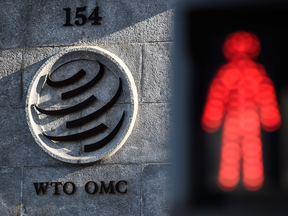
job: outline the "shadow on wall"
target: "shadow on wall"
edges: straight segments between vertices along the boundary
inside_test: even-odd
[[[5,21],[0,23],[0,28],[1,32],[0,39],[0,48],[7,48],[23,46],[43,46],[68,45],[104,43],[117,43],[132,42],[155,41],[166,41],[172,39],[172,5],[170,1],[162,0],[155,1],[149,0],[144,2],[140,0],[134,1],[127,0],[111,1],[99,1],[97,4],[99,8],[99,16],[102,17],[101,21],[101,25],[92,25],[92,21],[87,20],[86,25],[78,26],[75,23],[76,20],[82,21],[75,18],[77,7],[86,7],[85,11],[79,13],[83,14],[88,18],[96,6],[95,1],[84,0],[83,4],[81,0],[73,1],[59,1],[55,0],[47,1],[35,1],[24,0],[18,3],[12,2],[8,0],[0,1],[0,11]],[[64,8],[71,8],[71,23],[74,26],[64,26],[66,15]]]

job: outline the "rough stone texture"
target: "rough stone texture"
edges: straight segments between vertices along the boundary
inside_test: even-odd
[[[5,22],[0,22],[0,28],[1,32],[0,39],[0,48],[7,48],[29,46],[53,46],[82,44],[82,40],[86,44],[115,43],[141,42],[158,41],[171,41],[173,37],[172,33],[173,13],[172,4],[170,1],[162,0],[155,1],[151,0],[147,1],[143,1],[139,0],[135,1],[123,0],[115,1],[111,0],[107,1],[97,1],[99,8],[100,6],[99,14],[102,18],[101,25],[91,25],[92,21],[87,21],[86,25],[80,26],[74,25],[76,8],[86,6],[86,11],[82,13],[88,17],[92,12],[96,6],[94,1],[85,0],[85,1],[78,0],[74,1],[64,0],[36,1],[26,0],[16,1],[4,0],[0,2],[0,12]],[[71,7],[71,23],[74,26],[63,26],[66,18],[66,13],[63,8]]]
[[[82,5],[81,0],[70,1],[68,0],[51,0],[47,1],[43,0],[39,1],[23,0],[16,1],[4,0],[0,2],[0,11],[2,19],[0,20],[6,20],[0,22],[0,29],[1,33],[0,38],[0,48],[7,48],[29,46],[73,45],[81,43],[82,27],[80,26],[64,27],[65,19],[65,12],[62,8],[70,7],[74,10]],[[75,13],[70,16],[75,18]]]
[[[135,84],[137,88],[138,98],[139,102],[141,99],[141,82],[142,62],[142,45],[140,44],[124,44],[116,45],[118,44],[112,45],[102,45],[98,46],[109,51],[119,57],[126,65],[129,69],[133,77]]]
[[[0,168],[0,215],[20,215],[21,207],[20,192],[21,194],[21,169],[19,168]]]
[[[81,216],[104,215],[125,215],[130,216],[140,215],[140,177],[141,169],[139,165],[121,165],[103,166],[80,166],[71,168],[61,167],[23,168],[23,203],[24,213],[30,216],[47,215],[51,216],[56,215],[66,216],[77,215]],[[97,194],[87,194],[85,191],[85,184],[90,181],[94,181],[100,186],[100,181],[105,181],[105,183],[112,181],[119,182],[117,181],[124,180],[128,183],[126,195],[118,193],[114,194],[99,194],[100,187]],[[41,194],[37,195],[33,184],[38,182],[71,182],[75,183],[77,187],[76,192],[72,195],[68,195],[64,193],[62,187],[59,187],[59,191],[60,195],[52,195],[55,191],[54,187],[49,186],[45,195]]]
[[[87,44],[116,43],[162,41],[171,41],[173,37],[173,10],[171,1],[163,0],[153,1],[155,0],[148,0],[144,1],[138,0],[135,1],[125,0],[116,1],[112,0],[98,1],[99,10],[99,14],[102,18],[100,27],[96,25],[92,26],[90,22],[83,26],[83,43]],[[94,9],[96,4],[92,1],[84,0],[83,5],[87,6],[89,16]]]
[[[22,108],[0,108],[0,123],[1,127],[0,134],[0,145],[1,153],[0,162],[0,166],[29,166],[52,165],[61,164],[61,162],[53,159],[47,154],[37,145],[32,136],[28,128],[28,125],[26,119],[25,110]]]
[[[141,216],[161,216],[170,215],[171,206],[171,179],[168,177],[171,176],[171,169],[170,165],[164,164],[152,164],[144,167],[142,175],[142,212]]]
[[[0,98],[0,106],[20,106],[22,97],[21,92],[21,69],[22,55],[22,51],[17,49],[15,50],[6,50],[0,51],[0,93],[1,91]]]
[[[153,43],[151,44],[145,44],[143,48],[143,68],[142,89],[142,102],[170,102],[172,93],[172,43]]]
[[[32,80],[34,76],[39,69],[46,60],[61,50],[61,48],[57,47],[53,48],[48,47],[44,48],[37,48],[25,49],[23,52],[23,103],[24,106],[26,102],[27,92],[27,91]]]
[[[170,105],[166,104],[159,104],[156,103],[152,104],[143,104],[139,105],[138,114],[135,125],[132,132],[130,136],[126,142],[120,150],[115,154],[109,158],[101,162],[102,163],[146,163],[165,162],[169,161],[169,142],[170,130],[171,112]]]
[[[170,106],[172,73],[171,64],[171,58],[173,34],[173,0],[149,0],[145,1],[137,0],[101,0],[97,2],[100,9],[99,14],[102,18],[100,26],[93,26],[89,20],[83,27],[74,25],[76,8],[86,6],[84,14],[88,17],[96,5],[95,1],[87,0],[77,0],[73,1],[65,0],[36,1],[28,0],[0,0],[0,7],[1,18],[0,27],[0,123],[1,127],[0,136],[0,146],[1,152],[0,167],[0,215],[114,215],[168,215],[166,183],[169,175],[168,166],[162,163],[169,163],[169,142],[171,115]],[[138,91],[139,109],[135,125],[130,136],[122,148],[108,159],[91,164],[83,165],[74,165],[62,162],[52,158],[39,147],[32,136],[27,123],[24,109],[28,88],[35,74],[47,59],[68,47],[94,45],[114,53],[127,65],[133,76]],[[85,183],[91,180],[98,181],[127,180],[129,185],[127,194],[100,194],[90,195],[85,193],[84,188]],[[59,196],[53,195],[54,188],[49,187],[46,196],[36,194],[33,182],[59,181],[71,181],[76,183],[78,187],[74,195],[64,195],[61,186]],[[127,102],[120,97],[117,105],[100,118],[111,128],[122,108],[128,106]],[[65,17],[64,7],[71,7],[71,22],[74,27],[64,27]],[[105,80],[105,84],[109,84],[109,80]]]

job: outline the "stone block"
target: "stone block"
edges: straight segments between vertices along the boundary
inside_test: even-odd
[[[21,209],[21,169],[19,168],[0,168],[0,215],[20,215]]]
[[[26,116],[24,108],[0,108],[0,125],[2,126],[0,132],[0,145],[1,153],[0,162],[0,166],[38,166],[50,164],[51,165],[61,164],[63,163],[53,159],[40,148],[34,140],[29,130],[28,125],[26,121]]]
[[[75,25],[76,8],[86,6],[86,11],[80,13],[88,18],[96,6],[95,1],[91,1],[87,0],[83,1],[79,0],[72,1],[66,0],[52,0],[48,1],[42,0],[36,2],[29,0],[14,1],[4,0],[0,2],[0,12],[4,20],[0,24],[1,35],[0,36],[0,48],[26,47],[37,46],[54,46],[73,45],[85,43],[86,44],[96,44],[142,42],[157,41],[171,41],[173,37],[173,11],[171,1],[161,0],[154,1],[152,0],[144,1],[139,0],[135,1],[123,0],[113,1],[113,0],[97,2],[100,8],[98,13],[102,18],[101,25],[92,25],[92,21],[87,20],[86,24],[82,26]],[[66,12],[62,8],[71,8],[71,24],[74,26],[63,26],[66,20]]]
[[[76,166],[69,168],[65,167],[44,167],[24,168],[23,173],[23,205],[24,213],[30,216],[35,215],[47,215],[51,216],[56,215],[79,215],[83,216],[102,215],[125,215],[130,216],[140,215],[140,176],[141,168],[137,165],[115,165],[107,166],[99,165],[97,166]],[[38,196],[33,183],[38,183],[40,182],[63,182],[63,184],[67,182],[73,182],[76,186],[75,193],[70,195],[65,193],[63,190],[64,185],[58,186],[59,190],[59,195],[54,195],[55,191],[55,186],[48,186],[45,196],[41,191]],[[127,193],[119,193],[114,189],[115,194],[110,193],[111,190],[106,193],[102,190],[103,194],[99,193],[101,190],[101,185],[100,181],[104,181],[107,187],[110,181],[115,181],[114,186],[121,180],[127,181],[127,188],[124,184],[120,183],[120,191],[123,192],[127,189]],[[85,184],[90,181],[94,181],[99,187],[95,194],[88,194],[85,190]],[[72,193],[72,185],[66,189],[68,193]],[[89,192],[92,193],[94,189],[90,183]]]
[[[23,53],[23,101],[23,105],[25,106],[28,88],[33,78],[36,73],[45,62],[48,58],[59,52],[62,49],[57,47],[53,48],[49,47],[44,47],[46,48],[37,48],[25,49]]]
[[[142,212],[142,216],[167,216],[171,214],[171,209],[172,205],[171,200],[171,187],[172,189],[171,180],[171,169],[170,165],[164,164],[151,164],[144,167],[142,175],[142,208],[141,206]]]
[[[137,88],[138,98],[139,102],[141,99],[141,82],[142,62],[142,45],[140,44],[110,44],[106,45],[100,45],[98,46],[114,54],[120,58],[126,65],[129,69],[133,77],[135,84]]]
[[[165,0],[149,0],[145,1],[137,0],[136,1],[122,0],[117,1],[110,0],[106,1],[102,1],[98,2],[99,10],[99,16],[102,17],[101,21],[101,25],[94,25],[90,22],[83,26],[83,43],[91,45],[92,44],[123,43],[140,42],[163,41],[171,41],[173,38],[173,15],[172,2]],[[94,1],[84,0],[82,4],[88,7],[87,15],[90,15],[96,6]]]
[[[143,66],[142,89],[142,102],[171,102],[172,90],[172,43],[153,43],[151,44],[145,44],[143,47]]]
[[[0,26],[1,35],[0,36],[0,47],[1,49],[14,47],[21,46],[22,37],[23,35],[24,25],[26,21],[27,20],[22,18],[24,18],[23,11],[24,4],[20,4],[25,1],[14,1],[4,0],[0,2],[1,19]]]
[[[20,50],[2,50],[4,51],[0,51],[0,93],[1,91],[0,98],[0,106],[17,106],[21,105],[22,96],[21,91],[21,71],[22,55],[22,51]]]
[[[29,46],[44,46],[67,45],[81,44],[82,32],[82,26],[72,26],[66,27],[62,25],[65,23],[66,14],[63,8],[71,7],[71,18],[75,18],[75,13],[76,7],[82,7],[82,1],[80,0],[71,1],[67,0],[53,0],[47,1],[43,0],[39,1],[24,0],[14,1],[4,0],[0,2],[0,10],[3,22],[0,23],[1,36],[0,37],[0,48],[7,48]]]
[[[143,104],[139,105],[138,113],[135,125],[132,132],[130,136],[126,142],[119,151],[106,160],[100,162],[106,164],[115,163],[150,163],[165,162],[169,161],[170,157],[170,145],[169,141],[170,137],[171,117],[171,108],[169,104],[162,104],[152,103],[150,104]]]

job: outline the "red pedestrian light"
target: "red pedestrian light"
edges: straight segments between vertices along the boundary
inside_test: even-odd
[[[218,181],[220,188],[226,191],[230,191],[237,187],[240,177],[240,171],[242,168],[242,180],[246,190],[255,191],[261,188],[264,180],[261,134],[261,127],[265,130],[270,132],[276,130],[281,126],[280,113],[273,83],[267,74],[264,67],[260,64],[254,61],[258,56],[260,52],[260,43],[258,38],[255,34],[241,31],[230,34],[226,39],[223,48],[223,52],[228,62],[219,69],[210,86],[202,118],[202,127],[206,132],[211,133],[216,131],[223,125],[221,156],[219,168]]]

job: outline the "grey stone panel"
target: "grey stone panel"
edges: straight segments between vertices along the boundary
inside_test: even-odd
[[[172,203],[171,200],[171,169],[170,165],[166,164],[152,164],[144,167],[142,175],[142,207],[141,205],[142,212],[142,216],[167,216],[171,214]]]
[[[0,1],[0,11],[1,15],[0,30],[1,34],[0,35],[0,48],[7,48],[20,46],[21,44],[23,34],[24,26],[26,19],[23,19],[23,14],[22,10],[24,9],[22,4],[20,3],[23,2],[24,4],[24,1],[18,1],[15,5],[15,1],[3,0],[4,1]]]
[[[0,166],[26,166],[49,165],[63,164],[63,163],[53,159],[40,148],[34,140],[29,130],[28,125],[26,121],[26,117],[24,108],[0,108],[0,123],[1,127],[0,134],[0,145],[1,153],[0,162]]]
[[[65,19],[65,12],[62,8],[71,7],[73,11],[78,7],[82,7],[82,1],[80,0],[71,1],[67,0],[51,0],[47,1],[43,0],[39,1],[23,0],[16,1],[4,0],[0,2],[0,12],[3,21],[0,24],[1,35],[0,36],[0,48],[7,48],[29,46],[70,45],[81,43],[82,33],[82,27],[80,26],[64,27]],[[75,16],[75,12],[71,14],[71,18]]]
[[[161,104],[144,104],[140,106],[138,115],[135,126],[130,137],[121,149],[116,154],[101,163],[122,163],[155,162],[167,162],[169,151],[168,147],[170,120],[169,114],[170,110],[169,105]],[[63,48],[40,48],[38,49],[27,49],[24,53],[24,75],[23,84],[25,91],[26,91],[34,75],[48,57],[60,51]],[[116,54],[127,64],[135,79],[135,82],[139,84],[140,74],[141,69],[139,65],[140,53],[138,57],[138,52],[141,48],[140,45],[133,44],[127,45],[106,45],[102,47]],[[55,160],[51,159],[42,149],[40,149],[33,139],[29,130],[24,116],[18,116],[20,119],[18,130],[27,130],[26,136],[29,141],[25,142],[24,146],[29,145],[28,152],[31,152],[31,157],[25,162],[23,157],[13,162],[13,164],[20,164],[23,162],[28,165],[43,164],[48,164],[55,163]],[[13,158],[15,151],[8,151],[12,154],[8,157]],[[9,162],[3,159],[2,164],[9,164]],[[12,139],[5,137],[3,134],[2,139]],[[161,44],[165,47],[168,43]],[[126,51],[121,53],[121,50],[125,50]],[[135,51],[136,55],[132,56]],[[7,117],[5,121],[9,121]],[[17,128],[13,128],[13,130],[17,130]],[[40,162],[37,161],[39,158]]]
[[[0,168],[0,215],[20,215],[21,209],[21,169],[19,168]]]
[[[139,102],[141,98],[141,81],[142,61],[142,45],[140,44],[122,44],[118,45],[116,44],[114,45],[99,45],[99,47],[103,48],[119,57],[126,65],[129,69],[133,77],[136,86],[137,88],[138,98]]]
[[[91,25],[91,21],[83,27],[83,44],[120,43],[143,42],[158,41],[171,41],[173,38],[173,12],[171,1],[163,0],[148,0],[144,1],[138,0],[134,1],[126,0],[121,0],[117,1],[112,0],[102,1],[98,2],[99,10],[99,14],[102,18],[101,25]],[[84,1],[83,5],[87,6],[88,11],[87,15],[93,11],[95,7],[95,2],[87,0]]]
[[[31,81],[36,73],[48,58],[59,52],[62,49],[57,47],[55,48],[48,47],[44,48],[37,48],[25,49],[23,53],[23,101],[23,105],[25,106],[27,94],[28,89]]]
[[[172,88],[172,43],[153,43],[151,44],[145,44],[143,47],[143,66],[142,89],[142,102],[171,102]]]
[[[170,143],[169,145],[170,133],[171,109],[169,104],[158,104],[143,104],[139,105],[137,117],[133,130],[130,136],[126,142],[119,151],[107,159],[100,162],[106,164],[115,163],[145,163],[166,162],[170,160]]]
[[[138,1],[121,0],[115,1],[111,0],[97,2],[100,9],[99,14],[102,18],[101,25],[91,25],[92,21],[88,21],[84,26],[76,26],[75,23],[76,8],[86,6],[86,12],[82,13],[89,17],[95,7],[95,1],[86,1],[77,0],[73,1],[65,0],[36,1],[26,0],[16,1],[4,0],[0,2],[0,11],[4,21],[0,23],[0,28],[1,32],[0,39],[0,48],[8,48],[30,46],[53,46],[82,44],[83,40],[85,44],[115,43],[142,42],[155,41],[170,41],[173,37],[173,10],[170,1],[162,0],[153,1],[153,0],[146,1],[136,0]],[[74,26],[63,26],[66,18],[66,12],[62,9],[67,7],[71,8],[71,22]]]
[[[20,50],[2,50],[4,51],[0,51],[0,93],[1,91],[0,98],[0,106],[17,106],[21,105],[22,96],[21,93],[21,69],[22,55],[22,51]]]
[[[75,215],[83,216],[102,215],[125,215],[130,216],[140,215],[140,180],[141,168],[137,165],[110,165],[99,166],[79,166],[71,168],[58,167],[24,168],[23,175],[23,203],[24,213],[30,216],[35,215],[47,215],[51,216],[56,215],[66,216]],[[33,184],[38,182],[74,182],[77,188],[76,191],[73,195],[68,195],[63,192],[63,187],[59,186],[59,195],[53,195],[55,191],[55,188],[50,186],[48,187],[45,195],[41,194],[37,195]],[[105,181],[107,186],[110,180],[116,182],[124,180],[128,182],[127,193],[123,194],[119,193],[111,194],[100,194],[100,181]],[[85,184],[90,181],[95,181],[99,186],[98,192],[94,194],[89,194],[85,192]],[[123,191],[125,188],[121,188]]]

